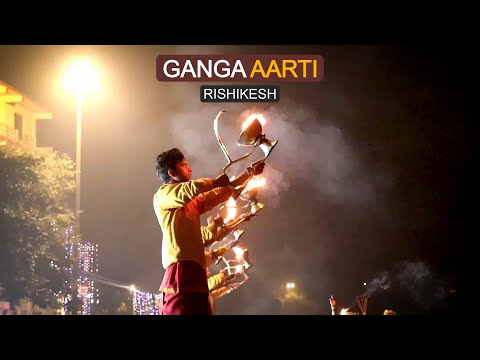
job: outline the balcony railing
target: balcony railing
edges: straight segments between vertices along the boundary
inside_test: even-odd
[[[5,140],[12,144],[25,148],[33,148],[34,144],[33,137],[27,134],[18,132],[19,131],[5,124],[0,123],[0,141]]]

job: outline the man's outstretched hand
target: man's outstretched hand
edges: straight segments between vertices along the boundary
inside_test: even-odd
[[[262,174],[265,166],[265,163],[263,162],[259,162],[261,163],[252,163],[247,169],[250,175],[253,176],[259,175]]]
[[[262,174],[265,166],[265,162],[255,162],[257,163],[252,163],[241,175],[232,181],[227,185],[229,185],[235,188],[239,186],[245,187],[247,181],[253,176],[254,176]],[[234,197],[235,200],[237,198],[239,194],[234,193],[233,197]],[[239,191],[241,192],[243,189]]]

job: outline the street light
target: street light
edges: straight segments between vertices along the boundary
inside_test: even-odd
[[[137,290],[134,284],[133,284],[129,286],[129,290],[132,295],[132,315],[136,315],[135,308],[136,296],[136,292]]]
[[[82,107],[84,96],[97,90],[99,85],[97,74],[93,65],[88,60],[77,60],[67,69],[64,75],[64,84],[65,88],[75,93],[77,104],[76,127],[76,199],[75,204],[76,210],[78,235],[80,232],[80,216],[81,210],[80,203],[81,155],[81,139],[82,117]]]

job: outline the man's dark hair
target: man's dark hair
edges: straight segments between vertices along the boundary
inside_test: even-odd
[[[158,177],[162,183],[168,183],[171,179],[170,175],[168,174],[168,170],[171,169],[175,170],[175,167],[177,163],[185,159],[185,158],[181,151],[177,148],[173,148],[169,150],[164,152],[163,152],[157,156],[156,161],[156,173]]]

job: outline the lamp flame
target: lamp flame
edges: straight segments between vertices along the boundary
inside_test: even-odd
[[[249,180],[243,192],[241,193],[245,193],[249,191],[250,190],[260,187],[265,186],[266,182],[266,178],[262,176],[261,177],[253,178]]]
[[[236,256],[236,258],[241,259],[244,253],[244,250],[238,247],[233,247],[233,251],[235,252]]]
[[[235,218],[236,212],[236,203],[233,197],[230,197],[226,205],[227,211],[227,215],[224,221],[225,224],[229,221]]]
[[[259,121],[262,126],[264,126],[266,122],[266,120],[262,114],[251,114],[244,122],[242,126],[242,131],[244,131],[250,124],[250,123],[256,119]]]
[[[342,309],[340,312],[340,315],[346,315],[346,314],[348,310],[348,308],[344,308],[346,309]]]

